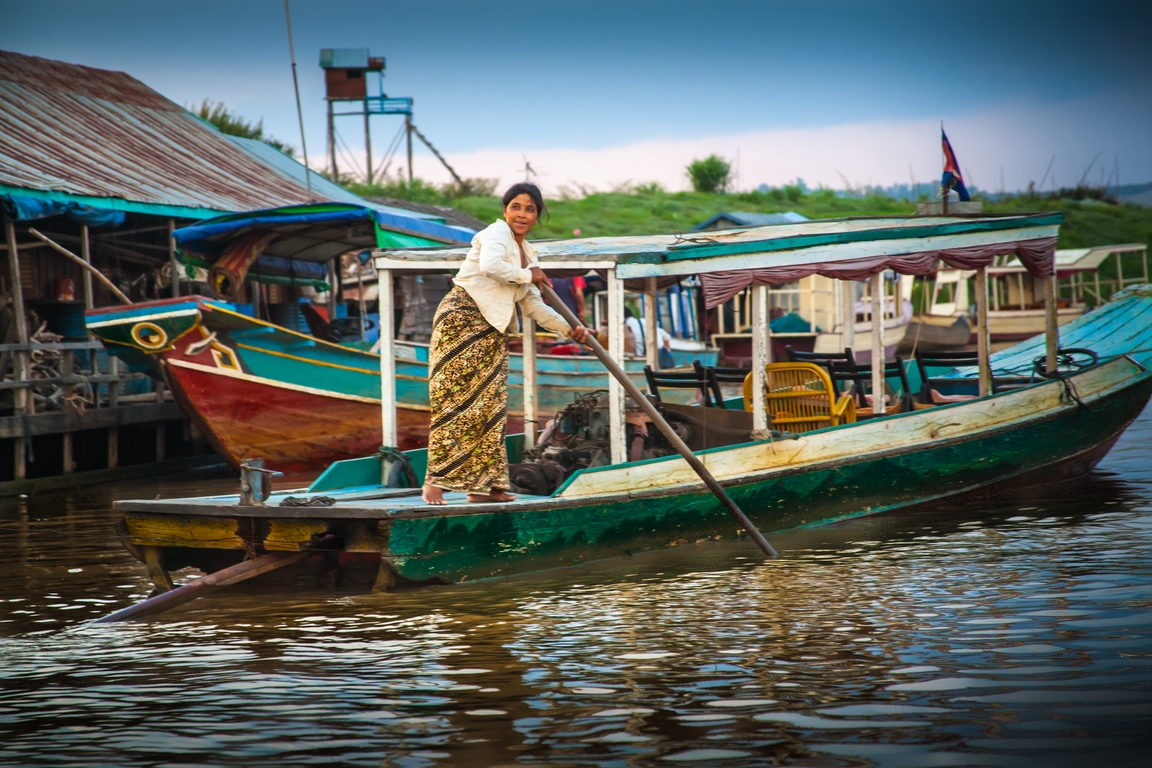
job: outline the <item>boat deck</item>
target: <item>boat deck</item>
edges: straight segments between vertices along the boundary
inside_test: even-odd
[[[332,492],[310,493],[304,488],[273,493],[264,505],[240,506],[238,494],[158,500],[115,501],[115,508],[122,512],[207,516],[211,517],[341,519],[386,519],[518,511],[563,506],[558,498],[518,494],[516,501],[496,503],[468,503],[464,493],[445,492],[446,505],[431,506],[424,503],[419,489],[388,489],[377,486],[350,489]],[[299,500],[332,499],[334,503],[321,506],[282,504],[289,496]]]

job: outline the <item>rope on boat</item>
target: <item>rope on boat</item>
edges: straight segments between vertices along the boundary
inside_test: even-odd
[[[395,486],[400,487],[416,488],[419,484],[415,471],[408,456],[397,448],[388,446],[381,446],[374,456],[382,461],[389,460],[393,462],[393,467],[389,474],[388,484],[390,488],[394,476],[397,472],[403,475],[407,486]],[[399,480],[399,475],[394,479]]]

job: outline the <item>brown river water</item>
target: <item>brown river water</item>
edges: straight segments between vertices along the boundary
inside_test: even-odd
[[[0,764],[7,766],[672,766],[676,765],[1093,766],[1149,765],[1152,742],[1152,413],[1149,409],[1090,478],[1076,483],[1041,487],[1010,503],[960,502],[931,510],[881,516],[771,537],[784,558],[765,564],[750,543],[710,543],[527,576],[392,594],[364,594],[232,587],[147,621],[87,627],[85,622],[147,596],[146,570],[119,547],[112,531],[111,499],[232,491],[237,480],[207,473],[2,501],[0,524]]]

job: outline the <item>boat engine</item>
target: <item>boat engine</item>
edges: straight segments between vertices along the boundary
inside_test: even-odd
[[[512,491],[533,495],[548,495],[557,489],[571,474],[580,469],[608,465],[610,461],[609,395],[604,389],[580,395],[547,423],[536,446],[524,452],[523,462],[509,466]],[[629,462],[675,454],[675,450],[637,405],[628,399],[626,403],[626,441]],[[672,428],[686,441],[692,432],[690,426],[680,421],[670,421]]]

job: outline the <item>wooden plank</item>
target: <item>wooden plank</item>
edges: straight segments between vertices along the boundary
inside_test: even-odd
[[[24,417],[16,416],[0,417],[0,439],[65,433],[91,429],[100,429],[144,423],[172,420],[181,420],[186,418],[174,402],[160,403],[148,403],[87,410],[82,414],[69,410],[35,414]]]
[[[264,549],[268,551],[298,551],[301,544],[307,543],[314,534],[322,534],[327,531],[328,523],[313,519],[283,519],[275,518],[269,520],[269,532],[263,542]]]
[[[178,515],[153,515],[130,513],[124,517],[130,541],[137,546],[184,547],[234,550],[243,549],[245,542],[238,534],[239,523],[237,519]]]
[[[218,467],[222,469],[226,467],[224,460],[215,455],[169,459],[159,464],[153,463],[126,466],[110,470],[104,469],[18,481],[9,481],[0,483],[0,498],[64,488],[74,488],[141,477],[149,477],[177,472],[183,472],[199,468]]]

